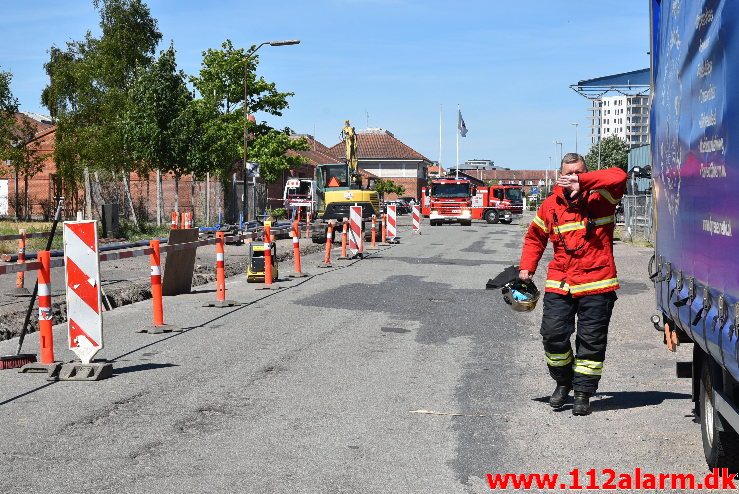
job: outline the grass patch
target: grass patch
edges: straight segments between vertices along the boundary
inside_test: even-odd
[[[618,240],[639,247],[650,248],[654,247],[653,243],[647,239],[630,237],[626,231],[623,225],[619,225],[615,227],[614,234],[614,240]]]
[[[134,241],[146,239],[167,237],[170,229],[169,225],[158,227],[152,224],[141,224],[138,228],[134,228],[133,223],[123,220],[120,225],[120,241]],[[19,229],[25,229],[27,233],[47,232],[51,230],[52,222],[37,221],[33,222],[17,222],[10,220],[0,221],[0,235],[15,235],[19,233]],[[26,241],[26,252],[36,252],[46,248],[47,238],[33,238]],[[18,249],[18,240],[0,241],[0,254],[16,254]],[[57,233],[54,238],[51,246],[51,250],[59,250],[63,249],[62,222],[57,227]],[[97,231],[101,233],[100,224]]]

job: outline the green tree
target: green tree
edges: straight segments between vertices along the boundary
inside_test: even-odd
[[[629,148],[625,141],[617,136],[608,136],[601,139],[600,146],[600,158],[601,168],[619,167],[626,170],[627,166]],[[596,142],[585,157],[586,165],[589,170],[594,170],[598,168],[598,145]]]
[[[377,191],[380,196],[384,196],[386,194],[393,194],[399,195],[403,194],[405,190],[404,186],[397,184],[391,180],[387,179],[376,179],[373,186],[373,190]]]
[[[9,160],[14,149],[14,143],[18,137],[14,134],[15,116],[18,110],[18,104],[17,100],[13,95],[10,86],[12,76],[10,72],[0,71],[0,160]]]
[[[67,180],[78,181],[84,171],[87,213],[91,215],[91,199],[88,169],[109,172],[114,178],[121,173],[132,219],[136,224],[136,218],[131,198],[128,176],[136,164],[130,150],[126,147],[124,124],[129,92],[138,70],[150,64],[161,36],[147,6],[140,0],[94,0],[93,4],[100,14],[101,37],[96,38],[88,31],[83,41],[69,41],[64,49],[52,46],[49,61],[44,65],[51,83],[43,90],[42,101],[57,121],[57,139],[54,157],[60,172]]]
[[[190,149],[198,127],[192,123],[191,106],[192,97],[186,85],[184,72],[177,70],[174,47],[170,46],[168,50],[161,52],[159,57],[153,64],[140,69],[128,92],[128,103],[123,123],[125,147],[130,150],[132,158],[137,161],[137,169],[142,172],[157,171],[157,223],[161,224],[163,207],[162,198],[161,175],[171,172],[175,175],[175,210],[179,212],[179,182],[182,175],[192,172],[189,162]]]
[[[26,221],[30,219],[31,209],[28,192],[29,188],[29,180],[42,171],[45,161],[49,155],[41,152],[39,142],[36,138],[38,131],[38,127],[31,119],[23,118],[18,120],[14,130],[16,138],[14,148],[9,157],[10,165],[14,171],[16,177],[23,176],[23,204],[19,209],[19,192],[16,186],[15,197],[16,218],[24,217]]]
[[[225,40],[219,50],[209,49],[204,52],[200,72],[190,80],[202,97],[202,101],[195,105],[194,116],[202,122],[202,132],[190,157],[199,169],[205,167],[222,178],[228,191],[227,182],[229,176],[243,160],[244,148],[244,90],[245,64],[248,98],[247,105],[250,113],[263,112],[280,117],[288,105],[288,99],[294,93],[277,91],[276,85],[257,75],[258,56],[252,54],[254,45],[249,51],[235,48],[230,40]],[[260,163],[260,173],[265,182],[273,182],[288,168],[305,162],[301,157],[285,156],[288,150],[308,149],[306,140],[291,138],[288,132],[276,130],[265,123],[246,120],[249,139],[247,159]],[[224,201],[228,202],[230,198],[224,197]]]

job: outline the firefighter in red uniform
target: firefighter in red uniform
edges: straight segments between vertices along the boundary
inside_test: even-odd
[[[588,415],[590,411],[589,399],[596,390],[602,373],[605,356],[608,326],[619,286],[612,250],[615,210],[624,192],[627,176],[623,170],[616,168],[587,172],[583,156],[570,152],[563,157],[557,185],[541,205],[525,237],[518,276],[525,281],[532,278],[549,239],[553,244],[554,258],[549,264],[546,279],[541,332],[549,373],[557,384],[549,404],[554,408],[562,408],[570,391],[574,388],[573,415]],[[577,331],[574,357],[569,339],[575,331],[577,316]]]

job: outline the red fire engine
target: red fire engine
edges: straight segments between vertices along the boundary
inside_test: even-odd
[[[477,187],[477,193],[472,199],[472,219],[483,219],[489,223],[500,223],[510,224],[515,217],[521,215],[523,211],[523,196],[521,186],[499,185],[485,187]]]
[[[432,181],[429,187],[422,187],[422,215],[429,218],[431,227],[445,222],[458,222],[462,225],[467,226],[471,225],[472,213],[472,197],[475,193],[475,186],[466,179],[436,179]]]

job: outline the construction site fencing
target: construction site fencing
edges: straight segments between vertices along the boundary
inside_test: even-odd
[[[220,216],[227,222],[236,223],[243,208],[243,182],[234,176],[227,180],[216,177],[204,177],[182,176],[177,179],[171,174],[163,175],[161,181],[161,202],[158,208],[157,177],[155,173],[145,176],[130,174],[126,176],[97,173],[90,173],[89,190],[86,190],[84,180],[72,183],[63,181],[54,175],[29,179],[27,194],[22,183],[16,190],[13,180],[9,180],[7,197],[0,197],[0,215],[26,220],[49,220],[53,218],[57,196],[63,196],[65,200],[63,218],[73,219],[78,211],[87,212],[92,219],[103,219],[103,204],[116,204],[119,218],[154,224],[167,224],[171,211],[190,212],[196,225],[214,225]],[[282,197],[268,197],[268,188],[265,183],[248,184],[246,193],[249,219],[262,217],[267,209],[272,209],[281,205]]]
[[[625,240],[632,241],[643,241],[653,243],[654,239],[653,222],[652,223],[653,204],[651,195],[627,195],[622,198],[623,210],[624,234]]]

